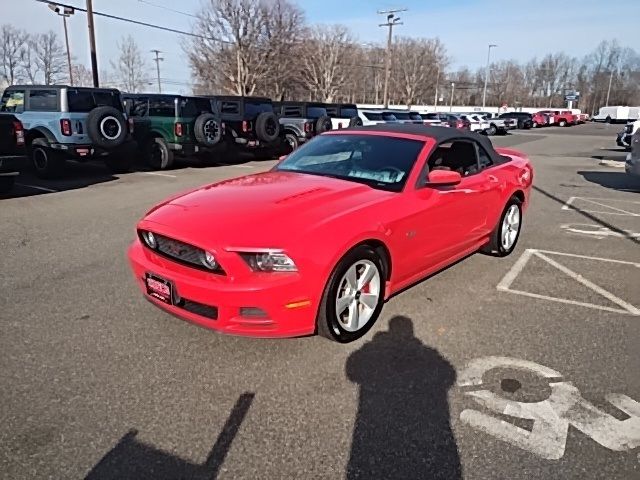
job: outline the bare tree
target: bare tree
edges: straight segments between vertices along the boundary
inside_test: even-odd
[[[82,64],[72,64],[72,70],[74,82],[74,86],[87,87],[93,87],[93,78],[91,70]],[[106,82],[106,78],[101,72],[100,79],[104,82]]]
[[[300,47],[300,42],[305,28],[304,23],[304,13],[298,6],[286,0],[270,0],[264,4],[268,10],[265,23],[265,35],[266,47],[269,52],[270,61],[262,83],[259,87],[263,93],[275,98],[279,98],[287,93],[296,92],[297,69]]]
[[[50,85],[61,81],[66,78],[65,74],[66,60],[65,51],[55,32],[51,31],[33,36],[29,48],[33,49],[34,60],[38,70],[42,75],[42,80],[45,85]]]
[[[21,79],[21,63],[26,50],[25,45],[28,38],[28,34],[22,30],[17,29],[9,24],[3,24],[0,30],[0,58],[2,70],[2,76],[10,86]]]
[[[439,39],[419,39],[400,37],[394,45],[393,50],[395,62],[393,72],[393,82],[402,95],[401,101],[408,106],[412,105],[418,98],[425,95],[427,91],[435,88],[438,66],[444,67],[446,60],[446,49]]]
[[[300,60],[302,64],[302,80],[307,88],[313,93],[316,98],[326,102],[331,102],[346,82],[346,71],[354,67],[348,64],[349,53],[353,47],[353,43],[346,27],[339,25],[328,27],[319,26],[310,32],[309,39],[304,42],[304,52]]]
[[[115,70],[115,74],[118,82],[125,91],[134,93],[143,89],[149,81],[147,73],[147,64],[141,54],[139,47],[131,35],[122,38],[121,42],[117,43],[120,52],[116,61],[111,63],[112,68]]]
[[[272,56],[265,38],[265,31],[269,9],[264,0],[210,0],[199,14],[193,31],[204,38],[195,38],[188,42],[185,48],[200,89],[215,91],[221,90],[240,95],[250,95],[254,93],[259,83],[267,74]]]

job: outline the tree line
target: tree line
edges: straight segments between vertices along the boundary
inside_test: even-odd
[[[289,99],[376,104],[382,103],[386,45],[360,42],[345,25],[313,25],[307,22],[303,9],[293,0],[207,0],[196,16],[191,37],[183,37],[182,46],[191,68],[194,94],[214,94],[261,95],[276,99]],[[559,51],[526,61],[504,60],[490,64],[487,82],[487,105],[563,107],[566,92],[580,91],[579,109],[591,114],[607,102],[611,105],[640,105],[640,54],[632,48],[622,46],[614,39],[603,40],[589,55],[577,59]],[[439,38],[415,38],[393,36],[389,96],[391,104],[426,105],[449,103],[472,105],[481,105],[486,69],[452,68],[453,59]],[[32,34],[4,24],[0,30],[0,73],[7,84],[24,82],[52,84],[68,81],[68,72],[64,47],[55,32]],[[150,68],[133,38],[127,35],[118,44],[118,56],[110,62],[111,71],[100,73],[102,83],[133,92],[154,90]],[[92,86],[91,73],[85,66],[74,62],[72,68],[75,85]]]

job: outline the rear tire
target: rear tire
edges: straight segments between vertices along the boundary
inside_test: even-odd
[[[519,238],[522,224],[522,203],[516,196],[512,196],[507,203],[501,215],[499,220],[492,233],[489,242],[480,250],[484,253],[500,257],[508,256],[514,250]]]
[[[342,343],[349,343],[362,337],[373,327],[384,305],[385,287],[386,278],[383,263],[378,254],[370,246],[362,245],[351,250],[340,260],[332,272],[326,285],[316,319],[317,331],[320,336]]]
[[[486,131],[487,135],[491,136],[496,135],[497,131],[497,129],[495,125],[493,124],[491,124],[489,128]]]
[[[148,166],[156,170],[163,170],[171,168],[174,162],[174,154],[168,147],[167,143],[160,137],[152,138],[147,142],[145,150],[145,160]]]
[[[45,179],[53,178],[57,177],[60,173],[64,164],[64,160],[61,154],[51,149],[46,139],[42,138],[35,138],[32,142],[29,149],[29,156],[36,176]]]

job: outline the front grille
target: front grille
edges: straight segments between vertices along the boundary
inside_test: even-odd
[[[153,251],[160,255],[185,265],[212,273],[225,274],[220,266],[213,270],[203,265],[202,260],[205,253],[203,249],[194,246],[175,239],[170,238],[156,233],[154,233],[157,242],[157,246]],[[148,248],[148,246],[140,233],[140,238],[143,245]]]

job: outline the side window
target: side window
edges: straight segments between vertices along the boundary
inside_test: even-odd
[[[284,106],[283,109],[283,116],[288,117],[300,117],[302,116],[302,112],[301,107],[293,106]]]
[[[333,118],[338,117],[338,108],[334,106],[327,106],[326,110],[328,116]]]
[[[175,117],[175,104],[173,98],[152,98],[149,100],[148,111],[148,116],[169,117]]]
[[[29,109],[35,111],[53,112],[58,110],[58,96],[56,90],[30,90],[29,95]]]
[[[238,102],[235,102],[223,101],[221,105],[221,113],[224,114],[239,114],[240,112],[239,106]]]
[[[10,91],[5,91],[3,95],[0,107],[0,111],[5,112],[18,113],[22,113],[24,110],[24,104],[25,90],[12,90]]]
[[[436,170],[447,170],[456,171],[464,177],[472,175],[478,172],[478,161],[475,146],[471,141],[457,140],[441,143],[432,153],[427,163],[429,171]]]
[[[478,145],[478,154],[479,166],[480,170],[482,170],[489,167],[493,165],[493,160],[492,162],[491,158],[486,151],[482,146]]]
[[[138,117],[143,117],[147,115],[148,107],[148,103],[149,103],[147,98],[135,98],[128,101],[132,101],[131,116]]]

